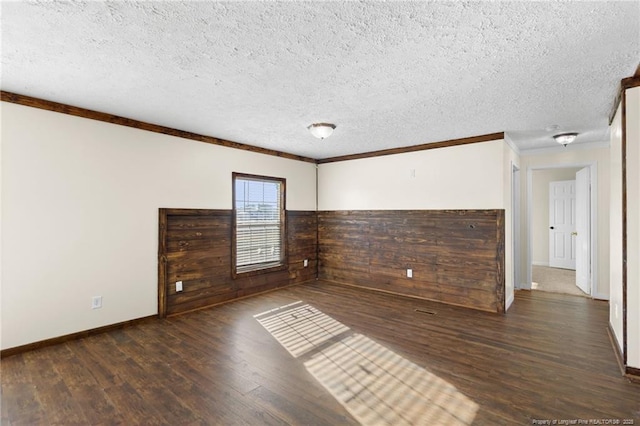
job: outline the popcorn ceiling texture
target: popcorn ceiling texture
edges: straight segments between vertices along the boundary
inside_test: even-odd
[[[606,140],[609,115],[620,79],[632,75],[640,61],[640,2],[153,2],[30,2],[2,2],[2,89],[198,133],[315,158],[322,158],[505,131],[522,150],[556,145],[545,128],[556,123],[561,129],[583,132],[576,143]],[[333,136],[323,141],[313,138],[305,127],[321,120],[338,124]]]

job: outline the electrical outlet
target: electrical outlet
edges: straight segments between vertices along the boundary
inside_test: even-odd
[[[303,265],[305,268],[308,267],[308,259],[304,259],[303,264]]]
[[[91,309],[98,309],[102,307],[102,296],[95,296],[92,298],[92,302]]]
[[[183,282],[181,281],[177,281],[176,284],[176,292],[180,292],[183,291]]]
[[[407,269],[407,278],[411,278],[413,277],[413,273],[412,269]]]

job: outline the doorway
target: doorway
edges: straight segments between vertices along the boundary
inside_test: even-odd
[[[512,160],[511,165],[511,225],[510,229],[511,233],[511,242],[512,249],[511,254],[513,267],[512,276],[513,288],[507,290],[507,297],[505,301],[505,313],[509,308],[515,299],[514,291],[521,288],[520,281],[521,283],[521,244],[521,199],[520,168]]]
[[[595,162],[584,164],[567,164],[531,167],[527,173],[527,214],[528,254],[526,264],[526,281],[522,286],[527,289],[546,291],[592,297],[597,286],[596,239],[596,187],[597,171]],[[580,233],[576,228],[575,215],[572,220],[572,229],[568,231],[568,238],[558,237],[557,226],[553,221],[553,214],[566,213],[566,209],[559,208],[554,212],[553,188],[574,188],[577,175],[580,181],[582,195],[569,203],[570,208],[574,214],[579,210]],[[573,258],[575,266],[567,266],[571,263],[554,262],[554,244],[556,250],[564,245],[568,258]],[[556,203],[561,207],[565,201]],[[558,240],[554,242],[554,234]],[[551,182],[565,182],[553,184]]]

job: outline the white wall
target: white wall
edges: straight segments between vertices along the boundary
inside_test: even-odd
[[[292,210],[315,210],[315,164],[308,163],[212,145],[8,103],[2,102],[2,185],[1,189],[2,223],[2,349],[8,348],[157,313],[157,267],[158,207],[230,209],[232,204],[231,175],[233,171],[287,178],[287,209]],[[103,295],[103,309],[91,310],[91,297]]]
[[[593,293],[594,298],[609,299],[609,193],[610,189],[609,170],[609,147],[582,149],[577,146],[569,148],[560,147],[553,152],[535,153],[524,153],[521,157],[522,171],[527,175],[527,179],[521,179],[522,195],[522,206],[524,215],[521,232],[522,271],[530,270],[530,265],[527,265],[528,259],[532,259],[532,253],[528,253],[530,244],[527,228],[532,218],[528,215],[534,206],[527,206],[528,192],[528,174],[536,169],[549,168],[579,168],[594,163],[597,170],[597,190],[591,192],[596,198],[596,221],[598,230],[595,238],[597,245],[595,272],[596,286]],[[522,278],[528,281],[521,284],[522,288],[531,288],[528,274],[523,273]]]
[[[532,213],[532,261],[534,265],[541,265],[548,266],[549,258],[549,183],[555,181],[575,180],[575,174],[581,168],[570,168],[564,169],[546,169],[533,171],[533,185],[532,198],[533,202],[531,207]]]
[[[622,270],[622,174],[622,147],[621,143],[622,129],[621,113],[622,109],[620,105],[618,108],[610,129],[611,150],[610,155],[610,171],[611,175],[609,192],[610,196],[610,204],[609,208],[610,214],[610,252],[609,256],[610,268],[610,307],[609,318],[610,324],[621,352],[623,348],[623,311]]]
[[[508,303],[513,299],[513,255],[512,251],[513,237],[511,230],[511,194],[512,164],[519,164],[518,156],[503,139],[481,143],[324,164],[319,165],[319,210],[400,210],[423,209],[505,209],[505,298]]]
[[[513,248],[515,243],[514,227],[513,220],[513,196],[514,188],[513,167],[520,168],[520,160],[519,156],[511,147],[507,142],[503,146],[503,203],[505,211],[505,306],[507,310],[514,301],[514,292],[515,282],[514,275],[515,265],[514,252]]]
[[[627,160],[627,269],[627,366],[636,368],[640,368],[640,86],[626,90],[626,136]]]
[[[354,160],[323,164],[319,165],[319,210],[389,210],[434,209],[504,209],[503,178],[504,140],[488,142]],[[411,177],[414,169],[416,177]]]

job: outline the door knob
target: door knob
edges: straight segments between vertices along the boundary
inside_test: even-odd
[[[577,236],[578,233],[576,232],[572,232],[571,235],[573,236]]]
[[[553,230],[554,228],[554,226],[550,226],[550,229]]]

